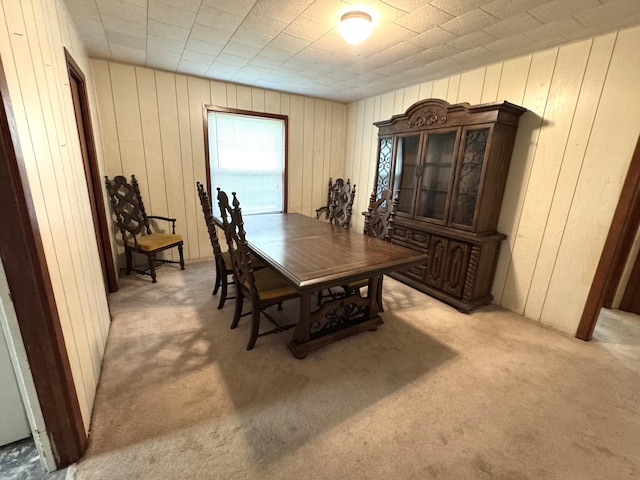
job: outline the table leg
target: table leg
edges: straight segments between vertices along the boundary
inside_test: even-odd
[[[298,323],[295,329],[293,338],[288,345],[295,358],[304,359],[307,355],[305,348],[299,348],[310,340],[311,305],[311,292],[305,291],[300,293],[300,298],[299,302],[300,306]]]
[[[374,332],[383,322],[379,314],[377,295],[379,287],[379,276],[369,277],[369,291],[366,299],[357,294],[342,298],[326,300],[312,312],[311,303],[311,292],[301,292],[300,303],[299,321],[296,327],[293,338],[288,345],[295,358],[302,359],[311,351],[352,335],[369,330]]]
[[[370,319],[379,315],[379,308],[377,300],[379,294],[378,290],[380,287],[380,276],[369,277],[368,290],[368,297],[370,301]]]

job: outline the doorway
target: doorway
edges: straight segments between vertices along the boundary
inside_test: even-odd
[[[619,309],[620,310],[640,315],[640,255],[638,255],[635,260],[626,286],[620,302]]]
[[[0,392],[0,424],[2,427],[0,430],[0,447],[31,436],[31,430],[23,402],[19,386],[19,381],[14,371],[7,339],[2,327],[6,321],[2,302],[0,297],[0,384],[2,388]]]
[[[39,432],[46,441],[51,441],[50,460],[55,467],[62,468],[78,460],[86,450],[87,438],[73,379],[52,286],[20,146],[6,78],[0,60],[0,206],[0,257],[6,278],[7,292],[15,311],[16,327],[11,338],[20,338],[24,346],[25,362],[32,378],[35,394],[34,405],[38,403],[45,428]]]
[[[610,308],[612,303],[635,239],[640,223],[640,138],[639,136],[630,164],[622,190],[593,280],[575,337],[587,341],[591,340],[602,307]]]
[[[106,291],[112,293],[118,290],[116,273],[113,259],[111,252],[110,237],[106,213],[102,196],[102,183],[99,170],[92,128],[85,76],[66,48],[64,49],[70,86],[86,180],[94,226],[95,233]]]

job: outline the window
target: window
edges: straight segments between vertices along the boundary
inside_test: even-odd
[[[278,213],[286,211],[286,185],[287,116],[267,114],[210,106],[206,106],[206,141],[208,186],[215,208],[216,188],[222,188],[230,197],[232,192],[236,192],[240,201],[243,214]]]

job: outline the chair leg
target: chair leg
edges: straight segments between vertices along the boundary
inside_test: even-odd
[[[250,338],[246,350],[250,350],[254,348],[256,341],[258,337],[260,322],[260,316],[261,314],[259,306],[256,302],[252,302],[252,308],[251,331]]]
[[[216,261],[215,269],[216,271],[216,276],[214,288],[212,294],[212,295],[216,295],[222,283],[222,277],[223,273],[219,264],[217,260]]]
[[[126,248],[125,249],[126,269],[126,275],[130,275],[130,274],[132,270],[132,252],[130,249]]]
[[[243,303],[244,298],[240,289],[237,289],[235,303],[235,307],[233,319],[230,327],[232,330],[236,328],[242,315]]]
[[[225,278],[221,280],[221,285],[222,289],[218,306],[217,309],[222,309],[226,300],[227,296],[228,288],[228,276],[226,273],[222,273],[222,274]]]
[[[156,277],[155,266],[155,254],[149,254],[148,257],[149,266],[150,270],[150,274],[152,279],[152,283],[157,283]]]
[[[180,261],[181,270],[184,270],[185,268],[183,252],[183,245],[181,242],[178,246],[179,257]]]

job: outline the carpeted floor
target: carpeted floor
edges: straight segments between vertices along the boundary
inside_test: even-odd
[[[305,360],[294,360],[286,346],[292,331],[259,338],[254,351],[244,351],[249,332],[246,318],[235,331],[228,328],[234,301],[216,311],[218,298],[212,296],[213,262],[189,263],[184,273],[169,266],[159,269],[157,285],[135,276],[122,279],[120,291],[109,298],[113,318],[92,420],[89,449],[76,468],[77,480],[118,479],[502,479],[506,480],[543,479],[635,479],[640,477],[640,329],[634,317],[621,319],[612,314],[601,320],[594,341],[587,344],[490,305],[468,316],[390,278],[385,278],[383,326],[312,352]],[[295,317],[297,303],[287,303],[281,315]],[[625,322],[625,338],[615,336],[619,322]]]

